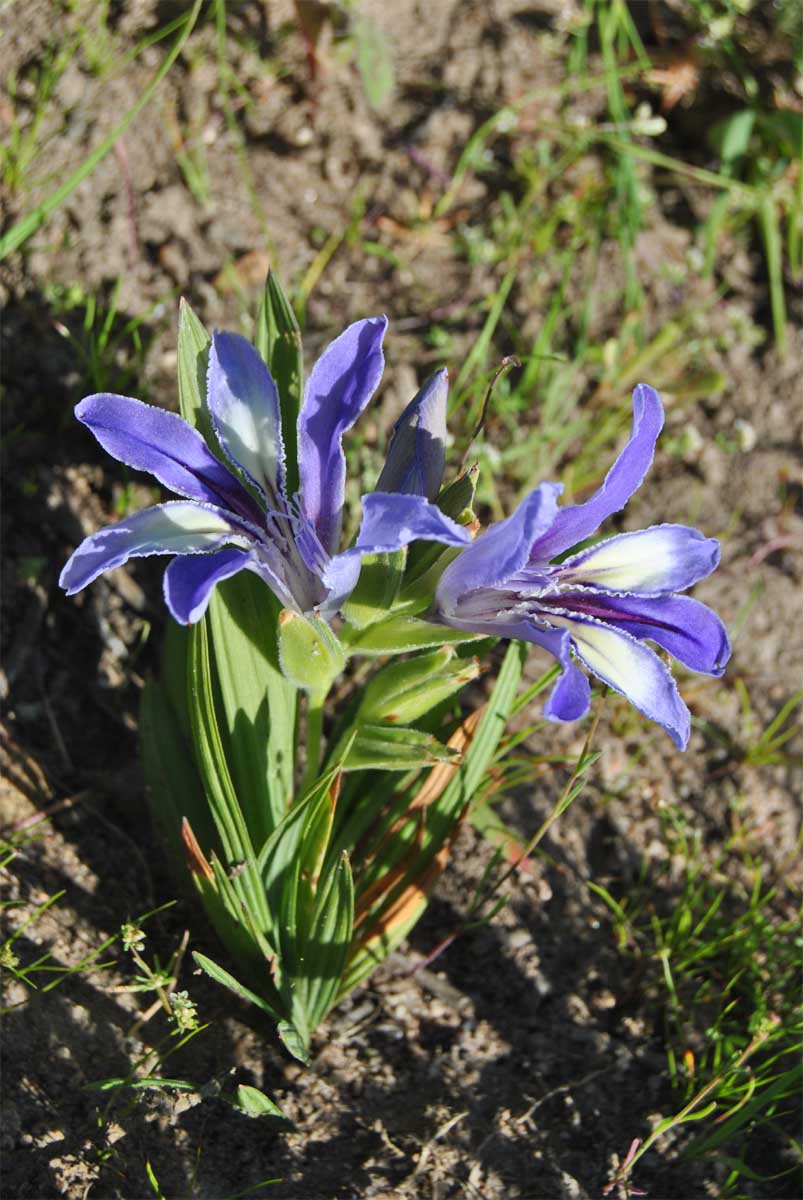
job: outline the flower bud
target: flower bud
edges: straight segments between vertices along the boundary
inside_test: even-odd
[[[420,495],[434,501],[440,489],[445,462],[446,416],[448,389],[448,373],[442,368],[426,382],[400,416],[394,427],[385,464],[378,480],[376,491]]]
[[[360,721],[407,724],[418,719],[480,674],[478,659],[457,659],[454,649],[447,645],[438,649],[403,662],[392,663],[376,674],[368,684],[360,709]]]
[[[304,616],[285,608],[279,616],[279,659],[283,674],[294,686],[322,697],[327,693],[332,682],[341,672],[345,664],[345,656],[339,641],[325,621],[316,616]]]

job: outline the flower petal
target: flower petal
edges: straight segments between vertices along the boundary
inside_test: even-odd
[[[689,712],[682,700],[669,670],[654,652],[626,632],[611,627],[593,618],[549,614],[549,621],[570,631],[576,654],[596,676],[623,695],[643,714],[664,727],[681,750],[686,748],[690,727]]]
[[[143,510],[85,539],[69,559],[61,573],[59,584],[71,595],[85,587],[102,573],[121,565],[132,557],[165,554],[196,554],[216,549],[227,541],[247,546],[250,540],[244,532],[231,524],[225,511],[191,502],[173,501]]]
[[[552,529],[532,547],[532,561],[542,563],[550,560],[593,534],[603,521],[622,508],[641,484],[653,460],[655,443],[663,425],[663,411],[659,395],[648,385],[638,384],[633,393],[633,425],[630,440],[608,473],[601,487],[588,501],[559,510]]]
[[[590,685],[587,677],[577,666],[571,656],[571,636],[569,631],[543,630],[532,627],[528,640],[540,645],[556,657],[562,668],[562,672],[555,684],[543,708],[544,717],[554,721],[565,722],[577,720],[586,714],[590,705]]]
[[[168,608],[175,620],[184,625],[198,622],[206,610],[213,590],[217,583],[232,576],[248,565],[250,554],[233,547],[210,553],[175,557],[166,569],[163,584],[164,597]]]
[[[461,598],[471,591],[501,586],[525,565],[528,559],[533,541],[543,535],[550,527],[557,511],[557,499],[562,485],[545,483],[527,496],[510,517],[492,526],[446,568],[437,588],[437,605],[445,618],[454,613]]]
[[[543,629],[510,610],[496,615],[502,619],[464,619],[462,615],[452,618],[445,618],[447,624],[472,632],[482,633],[486,636],[525,641],[539,646],[551,653],[560,663],[562,670],[543,709],[544,716],[549,720],[565,722],[577,720],[587,713],[590,702],[590,686],[587,678],[571,658],[571,636],[569,630]]]
[[[330,597],[327,601],[327,611],[339,608],[356,584],[363,555],[375,553],[392,553],[415,541],[433,541],[452,546],[466,546],[471,540],[469,532],[443,513],[438,507],[421,496],[376,492],[362,497],[363,514],[360,529],[354,546],[329,560],[322,574],[324,584],[330,591]]]
[[[444,471],[448,385],[448,372],[442,368],[426,382],[400,416],[394,427],[385,463],[377,484],[377,491],[421,495],[433,501],[440,489]]]
[[[237,334],[214,332],[209,358],[207,401],[217,437],[228,458],[243,471],[248,480],[257,487],[266,499],[276,497],[282,488],[284,458],[278,392],[274,381],[265,363],[255,348],[243,337]]]
[[[467,546],[471,541],[471,535],[465,527],[458,524],[444,513],[433,503],[420,496],[407,494],[375,492],[362,497],[362,521],[354,549],[365,553],[391,553],[416,540],[438,542],[453,546]]]
[[[201,436],[176,414],[159,409],[135,399],[115,394],[102,393],[86,397],[75,408],[75,416],[89,428],[103,448],[115,458],[133,468],[149,472],[173,492],[193,500],[226,507],[257,520],[259,510],[240,482],[211,452]]]
[[[556,600],[564,610],[592,616],[640,640],[654,641],[691,670],[716,676],[722,675],[730,655],[730,646],[727,631],[718,616],[705,605],[689,597],[681,596],[642,597],[598,594],[590,590],[561,596]]]
[[[304,513],[313,523],[324,549],[333,554],[339,542],[345,479],[345,459],[341,446],[342,435],[352,426],[374,392],[382,375],[384,360],[381,346],[388,320],[382,317],[355,322],[327,347],[313,368],[307,384],[298,423],[298,437],[301,501]]]
[[[720,556],[719,542],[687,526],[666,524],[611,537],[563,562],[559,569],[561,583],[574,583],[621,592],[633,592],[644,595],[683,591],[711,573],[718,564]]]

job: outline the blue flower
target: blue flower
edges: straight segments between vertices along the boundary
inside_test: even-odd
[[[215,584],[246,568],[260,576],[288,609],[330,617],[344,603],[358,579],[363,554],[395,551],[418,538],[463,547],[470,536],[430,502],[439,488],[443,465],[441,423],[445,429],[446,375],[440,371],[401,416],[379,491],[362,498],[362,524],[354,546],[339,554],[346,469],[341,437],[352,427],[380,382],[384,364],[382,341],[388,323],[384,317],[355,322],[327,347],[310,373],[298,421],[299,494],[287,496],[278,392],[266,364],[246,339],[231,333],[215,333],[210,350],[206,400],[220,454],[219,458],[181,417],[127,397],[105,393],[86,397],[74,411],[109,453],[129,466],[148,472],[182,499],[155,505],[85,539],[61,572],[60,585],[73,595],[101,574],[137,556],[174,555],[164,577],[164,598],[175,620],[187,624],[201,619]]]
[[[678,594],[713,572],[719,561],[719,544],[692,528],[668,523],[611,537],[558,562],[571,548],[591,537],[604,520],[625,506],[648,472],[663,422],[662,403],[653,388],[639,384],[633,394],[634,420],[630,440],[597,492],[586,503],[559,508],[560,485],[545,483],[532,492],[509,518],[491,527],[447,567],[437,586],[436,607],[441,620],[459,629],[528,641],[548,649],[558,660],[563,670],[545,707],[545,716],[562,722],[578,719],[589,709],[589,682],[575,660],[629,700],[641,713],[665,727],[680,749],[688,743],[690,718],[667,666],[645,643],[651,641],[692,670],[719,677],[731,653],[727,633],[717,615],[698,601]]]

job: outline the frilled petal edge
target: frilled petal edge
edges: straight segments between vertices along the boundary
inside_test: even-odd
[[[330,594],[323,611],[334,611],[344,603],[357,582],[363,555],[378,553],[392,553],[415,541],[433,541],[447,545],[463,547],[472,541],[469,532],[446,515],[435,505],[421,496],[404,494],[375,492],[362,498],[363,515],[359,532],[354,546],[329,560],[321,576]]]
[[[644,595],[655,595],[683,591],[710,574],[717,566],[720,556],[719,543],[693,528],[680,525],[665,524],[609,538],[563,562],[560,567],[561,583],[588,585],[620,592],[634,592]]]
[[[247,546],[250,539],[231,525],[224,511],[209,506],[186,501],[172,501],[143,510],[85,539],[72,555],[61,572],[59,584],[71,595],[82,589],[104,572],[122,565],[132,557],[169,554],[197,554],[215,550],[225,543],[237,543]]]
[[[591,592],[560,596],[562,605],[580,613],[586,611],[614,627],[640,640],[654,641],[692,671],[721,677],[730,656],[730,644],[726,628],[716,613],[700,602],[690,597],[673,595],[657,597],[598,595]]]
[[[591,618],[550,614],[550,621],[569,630],[576,653],[593,674],[626,697],[645,716],[663,726],[680,749],[686,749],[690,730],[690,716],[669,670],[653,651],[629,634]]]
[[[599,490],[584,503],[565,507],[559,511],[552,527],[532,548],[532,562],[547,562],[592,535],[607,518],[624,507],[631,496],[639,487],[652,463],[656,441],[663,425],[663,411],[660,399],[654,389],[644,384],[638,384],[633,393],[633,425],[629,441],[611,468]]]
[[[301,503],[305,516],[313,523],[323,548],[330,554],[336,550],[339,541],[345,480],[345,459],[341,445],[342,435],[350,429],[376,389],[384,368],[382,342],[387,326],[387,318],[363,319],[352,324],[325,349],[313,368],[307,383],[298,423],[298,445]]]
[[[211,452],[201,436],[178,415],[121,395],[102,393],[88,396],[76,406],[75,415],[93,434],[104,449],[119,461],[135,469],[148,472],[173,492],[192,500],[228,507],[244,515],[258,516],[256,505],[238,479]]]

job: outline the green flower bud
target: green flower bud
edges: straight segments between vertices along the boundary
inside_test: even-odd
[[[359,714],[360,721],[406,724],[415,721],[476,677],[480,669],[478,659],[458,659],[453,647],[445,645],[436,650],[405,661],[390,664],[377,673],[370,681],[365,691]]]
[[[344,651],[337,638],[326,622],[317,616],[303,616],[286,608],[280,613],[278,646],[280,663],[283,674],[293,685],[318,697],[325,696],[334,680],[341,672],[345,664]]]

